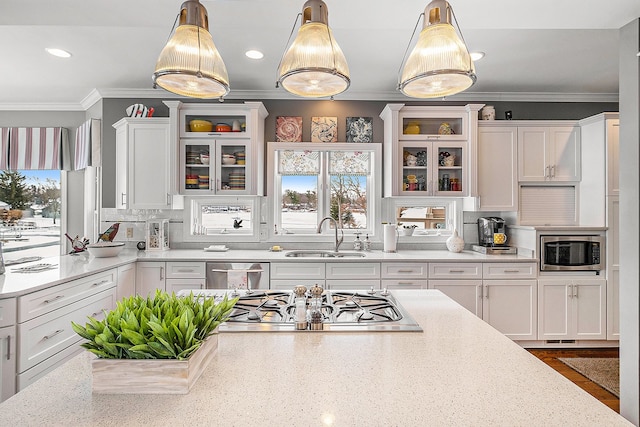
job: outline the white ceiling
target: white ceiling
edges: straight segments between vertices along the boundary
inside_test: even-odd
[[[1,0],[0,5],[0,110],[43,109],[73,110],[88,108],[98,97],[171,97],[168,93],[152,87],[151,77],[157,57],[166,41],[181,4],[180,0]],[[499,100],[618,101],[618,29],[640,17],[640,0],[491,0],[450,0],[469,48],[486,52],[486,57],[476,64],[478,82],[464,94],[456,95],[455,99]],[[326,0],[329,13],[329,23],[347,59],[351,73],[351,88],[335,99],[409,100],[396,91],[398,69],[414,26],[429,0]],[[284,90],[275,88],[276,70],[297,14],[301,11],[304,0],[202,0],[209,13],[210,30],[227,66],[232,91],[228,98],[290,98]],[[44,47],[60,47],[74,55],[65,61],[45,53]],[[257,48],[265,53],[265,58],[257,61],[245,58],[244,51]]]

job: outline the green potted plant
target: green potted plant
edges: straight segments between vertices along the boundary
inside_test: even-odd
[[[92,361],[93,375],[93,391],[99,393],[187,393],[212,358],[217,346],[216,327],[226,320],[238,299],[229,299],[226,295],[222,301],[216,303],[213,298],[196,298],[192,295],[181,297],[158,290],[155,295],[147,298],[133,296],[118,302],[115,309],[105,313],[105,318],[101,321],[91,317],[84,327],[72,322],[73,330],[86,341],[80,345],[98,357]]]

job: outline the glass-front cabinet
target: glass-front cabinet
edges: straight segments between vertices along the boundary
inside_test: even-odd
[[[216,194],[252,194],[256,191],[253,185],[254,180],[252,175],[254,158],[252,154],[252,144],[246,139],[229,140],[223,139],[214,139],[210,140],[202,139],[181,139],[180,144],[180,162],[181,166],[180,183],[180,193],[192,195],[201,194],[207,195]]]
[[[170,110],[171,124],[178,145],[176,149],[179,154],[176,165],[178,193],[186,195],[263,195],[264,191],[261,179],[264,168],[264,120],[268,114],[263,104],[259,102],[247,102],[231,104],[188,104],[177,101],[164,101]]]
[[[404,106],[404,104],[388,104],[380,115],[384,122],[384,146],[385,164],[391,168],[390,173],[385,173],[384,196],[452,196],[459,197],[471,194],[469,172],[471,165],[471,157],[470,150],[476,146],[477,136],[477,116],[482,104],[471,104],[464,106]]]

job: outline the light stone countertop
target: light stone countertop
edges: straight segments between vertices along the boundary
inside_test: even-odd
[[[165,251],[138,251],[130,249],[122,251],[117,257],[103,258],[95,258],[87,253],[46,258],[38,261],[6,267],[6,273],[0,276],[0,299],[22,295],[68,281],[137,261],[177,261],[220,261],[285,262],[488,262],[537,262],[537,260],[525,256],[513,255],[485,255],[470,251],[454,253],[443,250],[402,250],[396,253],[385,253],[381,251],[365,252],[366,256],[362,258],[347,257],[341,258],[304,258],[286,257],[287,249],[280,252],[271,252],[267,250],[229,250],[225,252],[208,252],[201,249],[173,249]],[[18,273],[13,270],[41,263],[57,265],[54,269],[36,273]]]
[[[216,356],[188,395],[94,395],[91,391],[91,355],[87,352],[81,354],[0,405],[0,426],[103,426],[126,425],[188,426],[197,425],[235,426],[453,426],[626,426],[630,423],[484,322],[436,290],[393,292],[425,332],[290,332],[220,333]]]

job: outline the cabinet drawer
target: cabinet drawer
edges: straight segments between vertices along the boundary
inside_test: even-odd
[[[16,375],[16,391],[20,391],[32,384],[75,356],[88,350],[81,347],[79,342],[78,342],[57,353],[53,356],[33,367],[23,372]]]
[[[181,278],[205,278],[205,262],[196,262],[192,263],[188,262],[166,262],[166,279]]]
[[[8,298],[0,300],[0,327],[15,325],[16,321],[16,315],[17,307],[16,298]]]
[[[325,288],[332,290],[369,290],[372,288],[376,290],[380,289],[380,280],[372,279],[368,280],[326,280],[326,284]]]
[[[354,279],[358,280],[367,279],[380,279],[380,263],[353,263],[348,262],[344,263],[326,263],[326,279],[347,279],[351,280]]]
[[[429,279],[482,279],[482,263],[429,263]]]
[[[194,279],[190,278],[188,279],[166,279],[165,283],[166,287],[166,292],[170,294],[173,293],[177,293],[183,290],[196,290],[203,289],[206,287],[204,278],[200,279]]]
[[[277,279],[292,280],[303,279],[320,279],[324,280],[325,276],[325,263],[299,263],[271,263],[270,279]]]
[[[325,288],[325,280],[321,279],[305,279],[301,280],[270,280],[270,289],[281,290],[285,290],[292,291],[296,285],[302,285],[309,289],[315,285]]]
[[[104,315],[102,310],[114,309],[115,303],[115,287],[74,303],[68,306],[50,312],[39,317],[18,325],[18,372],[23,372],[81,340],[81,337],[74,332],[71,325],[71,321],[84,325],[87,321],[87,315],[101,320]]]
[[[90,295],[116,286],[117,270],[113,269],[105,272],[78,279],[23,296],[19,297],[18,302],[18,324],[80,300]]]
[[[427,279],[416,279],[409,278],[405,279],[385,279],[381,281],[381,285],[383,289],[385,288],[390,290],[397,289],[427,289],[428,282]]]
[[[383,263],[381,274],[382,278],[395,279],[413,278],[426,279],[428,271],[428,263]]]
[[[483,263],[483,279],[503,279],[526,278],[536,278],[537,270],[537,263]]]

